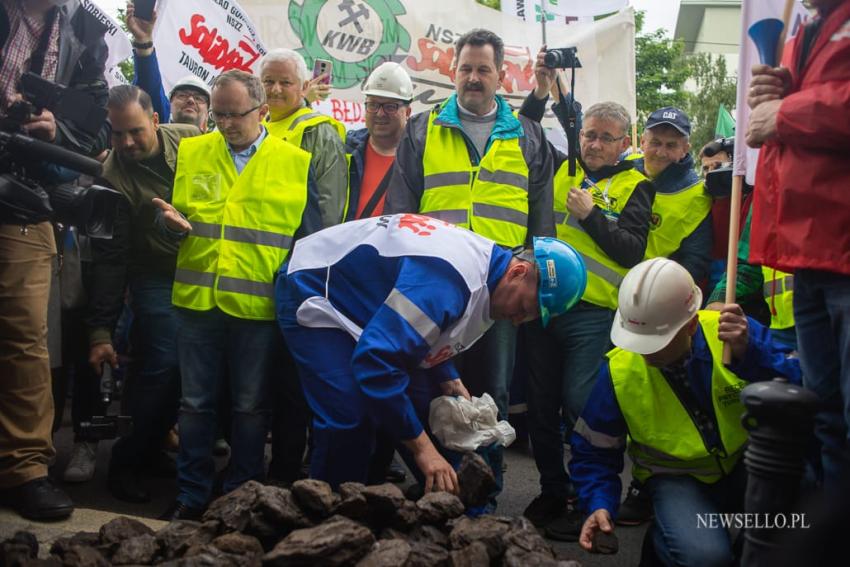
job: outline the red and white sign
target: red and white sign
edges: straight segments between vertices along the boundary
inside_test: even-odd
[[[157,6],[158,15],[154,38],[164,88],[167,93],[176,82],[187,75],[192,74],[211,85],[217,75],[232,69],[239,69],[254,73],[258,71],[259,62],[266,50],[248,16],[235,0],[160,0]]]

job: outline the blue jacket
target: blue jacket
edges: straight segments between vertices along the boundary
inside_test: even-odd
[[[617,448],[597,447],[575,430],[571,438],[572,457],[569,463],[570,476],[578,492],[580,507],[588,513],[601,508],[606,510],[615,518],[620,502],[621,484],[619,475],[624,466],[624,453],[626,449],[627,425],[617,401],[607,363],[600,368],[597,380],[580,417],[594,434],[600,434]],[[749,317],[749,342],[747,352],[743,359],[732,364],[729,369],[739,377],[750,382],[769,380],[776,376],[786,376],[792,383],[801,384],[801,372],[798,359],[788,357],[790,349],[772,341],[769,329]],[[711,395],[712,357],[700,326],[693,338],[692,354],[687,367],[689,384],[698,405],[716,421]]]
[[[285,300],[288,295],[297,297],[299,324],[305,325],[302,318],[308,310],[314,317],[317,309],[309,310],[308,300],[322,302],[325,297],[331,308],[362,329],[352,356],[340,374],[353,373],[368,404],[370,415],[378,425],[401,439],[416,438],[423,430],[408,393],[411,372],[424,370],[435,384],[457,378],[458,374],[450,358],[425,370],[420,365],[431,350],[438,330],[440,335],[462,318],[473,294],[461,271],[436,251],[431,255],[387,252],[359,239],[356,227],[361,223],[392,223],[400,217],[383,216],[344,224],[326,229],[303,241],[304,246],[296,245],[291,263],[285,264],[275,284],[278,322],[283,326],[296,318]],[[481,274],[491,295],[507,268],[512,254],[491,243],[492,249],[486,274]],[[316,253],[317,263],[331,262],[331,266],[298,268],[299,251],[302,259],[312,243],[321,243],[327,238],[334,251]],[[413,323],[397,309],[389,305],[391,296],[403,297],[402,302],[418,314]],[[355,403],[349,400],[340,400],[330,391],[325,403]],[[428,321],[427,332],[422,333],[421,321]],[[397,241],[404,236],[390,236]],[[349,251],[341,248],[350,245]]]
[[[134,76],[132,84],[136,85],[143,90],[151,97],[154,111],[158,114],[160,123],[169,123],[170,119],[170,102],[164,91],[156,51],[154,50],[149,57],[140,57],[134,52]]]
[[[710,212],[694,231],[683,239],[678,250],[671,255],[670,259],[674,260],[686,268],[696,282],[703,282],[708,278],[710,266],[712,259],[713,235],[711,216]],[[658,177],[652,180],[658,194],[673,193],[691,186],[700,180],[694,169],[694,162],[691,154],[687,154],[683,159],[676,163],[668,165]],[[635,167],[646,176],[644,157],[634,159]]]

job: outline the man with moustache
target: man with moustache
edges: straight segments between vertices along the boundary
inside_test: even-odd
[[[424,214],[471,230],[507,248],[527,245],[534,236],[553,236],[552,203],[552,156],[540,125],[522,116],[515,116],[506,101],[496,94],[503,78],[504,44],[497,35],[487,30],[475,29],[461,36],[456,43],[454,70],[455,93],[431,111],[420,113],[409,120],[398,148],[385,209],[387,213],[411,212]],[[508,390],[514,363],[516,330],[509,321],[499,321],[462,358],[457,368],[473,395],[491,394],[497,404],[500,419],[507,419]],[[483,450],[501,487],[502,469],[502,447]]]

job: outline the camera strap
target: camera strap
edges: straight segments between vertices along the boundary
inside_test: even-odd
[[[47,18],[36,48],[33,52],[30,61],[30,66],[29,71],[42,75],[46,54],[48,49],[55,21],[58,16],[58,8],[54,7],[50,12]]]

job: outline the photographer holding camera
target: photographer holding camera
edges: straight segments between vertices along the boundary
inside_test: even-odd
[[[28,163],[25,169],[18,163],[33,159],[32,153],[23,149],[39,140],[85,154],[97,154],[106,146],[108,124],[90,124],[91,113],[80,119],[60,118],[46,108],[37,108],[21,95],[20,78],[28,72],[69,88],[77,96],[94,99],[97,105],[104,107],[108,90],[103,71],[107,53],[103,25],[82,9],[79,0],[0,0],[0,108],[3,136],[0,146],[5,204],[0,215],[0,503],[10,506],[23,516],[32,520],[63,519],[74,511],[70,498],[47,477],[48,462],[54,454],[50,430],[54,414],[46,340],[47,305],[50,287],[51,261],[57,250],[47,208],[35,215],[32,209],[10,202],[24,186],[32,187],[34,196],[45,193],[39,186],[50,179],[31,179],[46,168]]]

